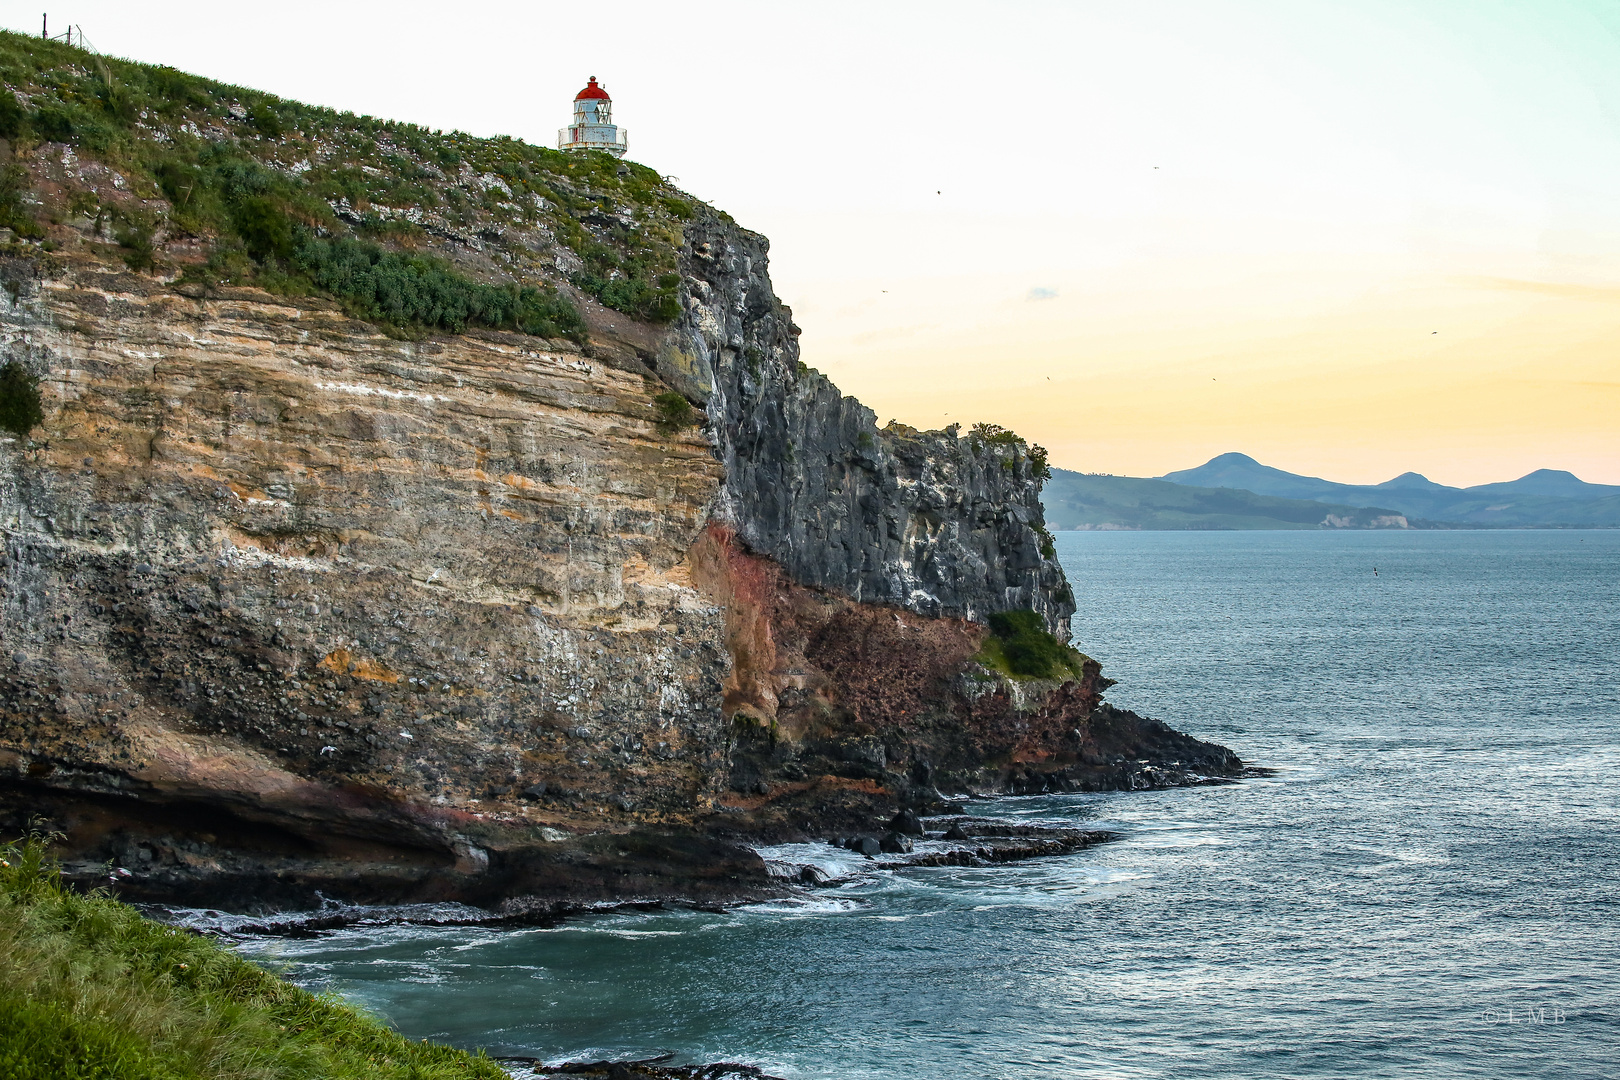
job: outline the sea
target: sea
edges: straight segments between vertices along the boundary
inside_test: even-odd
[[[556,1062],[675,1053],[677,1062],[741,1061],[786,1078],[981,1078],[1620,1077],[1620,531],[1063,532],[1056,545],[1076,594],[1075,642],[1117,680],[1109,700],[1226,746],[1272,774],[1212,787],[974,801],[973,813],[1114,830],[1122,839],[1069,856],[987,868],[864,869],[845,852],[808,844],[766,854],[843,867],[850,879],[789,901],[718,911],[609,911],[518,931],[366,922],[318,937],[248,939],[241,948],[305,986],[333,991],[385,1018],[408,1036]]]

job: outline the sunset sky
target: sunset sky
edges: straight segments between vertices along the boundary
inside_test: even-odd
[[[313,4],[78,3],[51,18],[78,23],[101,51],[178,67],[341,109],[553,145],[574,93],[595,74],[612,94],[631,154],[773,240],[773,280],[803,328],[804,359],[880,413],[922,427],[990,419],[1050,447],[1054,464],[1081,470],[1152,476],[1237,449],[1278,467],[1349,482],[1377,482],[1411,468],[1453,485],[1509,479],[1539,467],[1566,468],[1593,482],[1620,483],[1620,6],[1609,0],[1353,0],[1134,0],[1130,3]],[[37,34],[37,15],[7,24]]]

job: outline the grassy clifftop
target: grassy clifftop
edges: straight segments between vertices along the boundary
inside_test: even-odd
[[[0,158],[0,221],[21,243],[61,250],[89,246],[140,271],[177,275],[201,287],[250,283],[283,293],[320,292],[337,298],[356,315],[401,332],[481,325],[580,338],[583,324],[571,298],[583,294],[645,321],[667,321],[680,313],[676,254],[694,205],[651,169],[598,154],[564,154],[505,137],[488,139],[314,107],[157,66],[126,61],[19,34],[0,31]]]
[[[63,887],[41,837],[0,847],[0,1075],[12,1080],[301,1080],[505,1080],[506,1074],[491,1060],[435,1044],[416,1043],[334,1001],[293,987],[211,940],[146,920],[136,910],[104,896],[76,894]]]

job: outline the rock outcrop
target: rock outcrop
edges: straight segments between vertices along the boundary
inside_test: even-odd
[[[1065,641],[1074,603],[1041,521],[1042,453],[1010,435],[888,427],[801,362],[791,315],[770,289],[765,240],[664,187],[650,205],[684,207],[677,251],[679,317],[647,323],[572,291],[590,329],[585,343],[487,329],[392,338],[330,301],[177,277],[206,256],[195,237],[158,238],[159,263],[137,274],[82,207],[98,202],[127,215],[170,212],[159,191],[142,196],[81,146],[17,145],[54,253],[13,241],[0,265],[0,357],[39,376],[45,420],[25,435],[0,439],[0,821],[15,830],[37,815],[62,832],[82,881],[110,880],[129,896],[232,906],[307,903],[318,893],[358,901],[460,899],[524,912],[563,900],[639,896],[735,897],[775,887],[746,841],[869,829],[903,807],[929,812],[957,793],[1153,786],[1239,772],[1235,755],[1100,704],[1107,682],[1090,660],[1064,679],[1015,679],[980,661],[990,613],[1030,610]],[[571,288],[549,268],[574,266],[545,224],[479,229],[424,234],[466,272]],[[640,220],[581,209],[576,227],[610,240]],[[687,426],[656,404],[672,387],[700,410]],[[589,193],[559,173],[556,190]]]
[[[687,312],[656,355],[659,375],[707,407],[726,478],[717,516],[732,525],[747,548],[774,561],[798,584],[930,616],[978,619],[991,612],[1034,608],[1066,639],[1074,603],[1045,531],[1039,494],[1045,459],[1017,441],[998,443],[958,436],[957,429],[924,433],[894,423],[880,430],[873,412],[801,363],[795,325],[770,288],[766,239],[704,212],[686,231]]]

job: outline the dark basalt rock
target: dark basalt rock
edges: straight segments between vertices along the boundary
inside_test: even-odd
[[[882,853],[883,849],[882,845],[878,838],[873,836],[851,837],[846,843],[847,848],[869,858],[873,858]]]
[[[915,812],[909,809],[902,809],[896,813],[889,823],[889,828],[896,833],[916,837],[924,835],[923,825]]]

